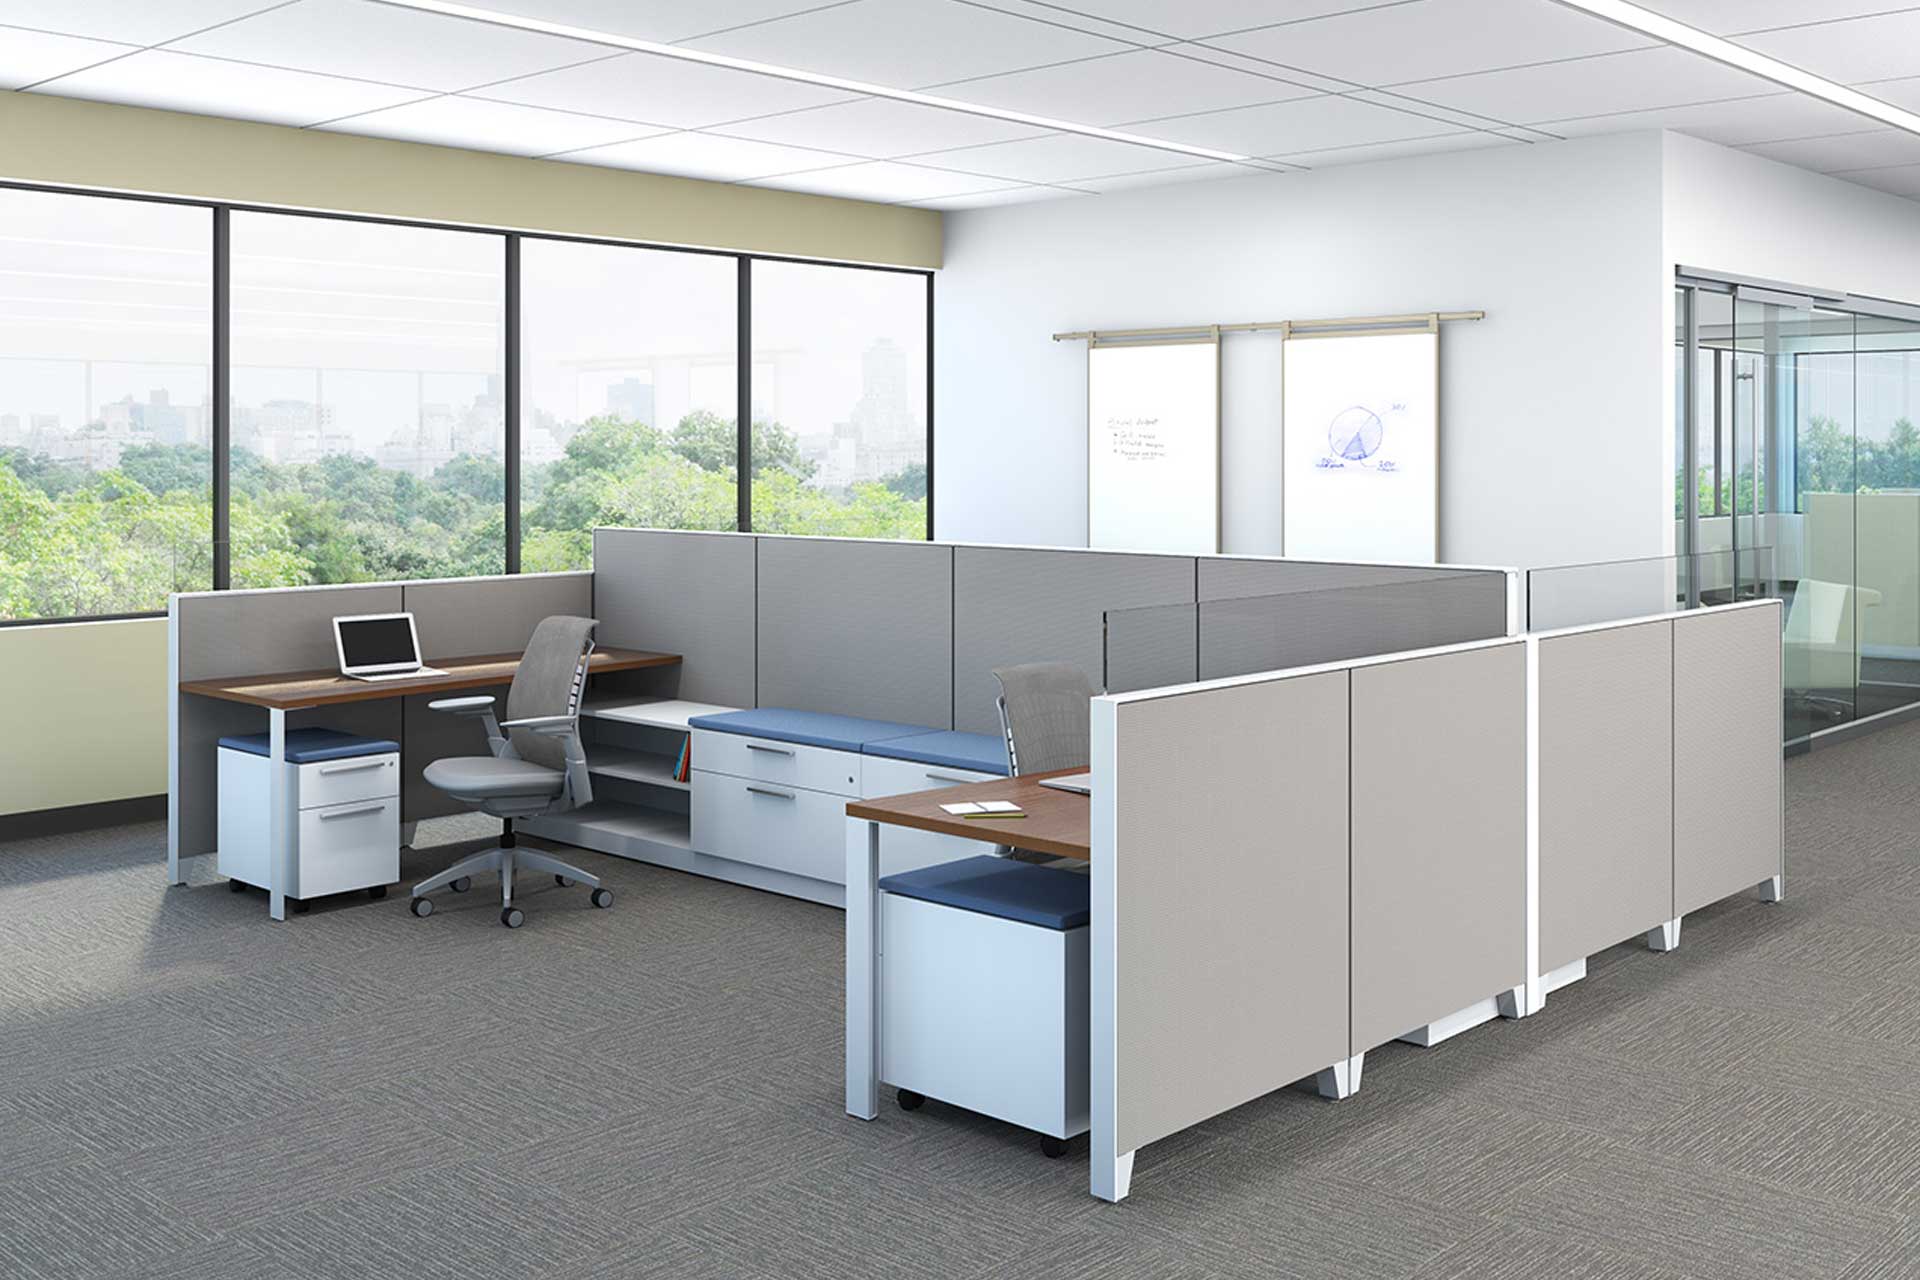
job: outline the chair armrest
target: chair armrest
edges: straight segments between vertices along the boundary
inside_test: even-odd
[[[430,710],[449,712],[458,715],[477,715],[491,708],[497,702],[493,695],[479,695],[442,699],[433,701],[428,704]]]
[[[577,716],[553,715],[551,716],[528,717],[502,722],[501,729],[525,729],[535,733],[550,736],[567,736],[573,733],[577,724]]]

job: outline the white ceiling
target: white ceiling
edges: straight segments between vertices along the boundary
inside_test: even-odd
[[[1920,200],[1920,139],[1547,0],[467,0],[509,14],[1247,156],[1248,163],[1221,163],[1171,149],[1110,140],[362,0],[0,0],[0,87],[937,208],[968,208],[1169,183],[1646,128],[1669,128]],[[1644,6],[1909,109],[1920,110],[1920,0],[1639,0]]]

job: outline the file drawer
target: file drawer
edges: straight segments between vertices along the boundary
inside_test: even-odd
[[[690,835],[697,852],[840,884],[844,882],[847,796],[695,769],[691,789]]]
[[[858,798],[863,757],[857,753],[697,728],[692,730],[692,766],[699,770]]]
[[[297,783],[298,807],[302,809],[318,808],[351,802],[397,796],[399,792],[398,754],[388,753],[289,766],[298,770]]]
[[[884,757],[867,757],[863,759],[862,793],[865,798],[887,797],[982,781],[1006,781],[995,775]],[[888,875],[990,852],[992,844],[887,824],[881,830],[881,875]]]
[[[293,897],[312,898],[398,881],[399,799],[395,796],[300,810],[293,882],[288,891]]]

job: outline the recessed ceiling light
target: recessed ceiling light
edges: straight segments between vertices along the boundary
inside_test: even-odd
[[[1623,0],[1557,0],[1564,5],[1699,54],[1900,129],[1920,135],[1920,116],[1864,93]]]
[[[1147,147],[1216,161],[1244,163],[1254,159],[1250,156],[933,95],[668,44],[442,0],[374,0],[390,6],[460,18],[508,28],[556,36],[870,96],[955,111],[1060,132]]]

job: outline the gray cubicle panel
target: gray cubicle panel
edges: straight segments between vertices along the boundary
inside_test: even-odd
[[[427,660],[522,652],[541,619],[555,615],[593,616],[593,574],[577,572],[425,581],[402,583],[402,607],[414,614],[422,651]],[[488,754],[488,746],[480,722],[431,711],[428,704],[443,695],[421,695],[402,699],[402,815],[407,822],[469,810],[423,782],[421,774],[427,762],[447,756]],[[471,693],[493,692],[504,701],[507,685]]]
[[[1115,707],[1114,928],[1116,1150],[1130,1151],[1315,1072],[1349,1056],[1348,731],[1349,672],[1342,670],[1147,697]]]
[[[1674,918],[1673,620],[1659,620],[1542,637],[1538,643],[1539,967],[1546,974]]]
[[[695,701],[742,708],[756,707],[756,540],[752,535],[604,528],[594,531],[593,608],[598,619],[600,644],[681,654],[676,696]]]
[[[1200,558],[1198,570],[1198,678],[1203,680],[1504,637],[1508,632],[1508,583],[1505,571],[1420,567]]]
[[[1679,916],[1783,873],[1783,783],[1780,601],[1773,600],[1680,614],[1673,620],[1674,830],[1674,916]]]
[[[758,554],[758,704],[946,728],[953,724],[953,547],[937,544],[761,536],[754,539]]]
[[[1356,666],[1352,671],[1352,1051],[1357,1054],[1523,984],[1527,976],[1526,667],[1524,644],[1518,640]]]
[[[1107,678],[1103,652],[1103,619],[1108,611],[1191,603],[1195,597],[1193,557],[959,546],[953,549],[953,652],[954,728],[963,732],[998,733],[996,666],[1061,659],[1081,665],[1095,689]],[[1131,673],[1123,688],[1135,689],[1193,681],[1191,620],[1174,609],[1141,614],[1147,624],[1126,629],[1133,648],[1114,668]]]
[[[191,680],[338,668],[331,619],[341,615],[394,612],[403,608],[401,587],[391,584],[183,594],[177,598],[179,680]],[[268,712],[254,706],[177,693],[178,713],[177,761],[179,785],[178,826],[181,857],[213,850],[217,831],[217,743],[220,736],[266,731]],[[383,700],[321,708],[289,715],[289,727],[322,725],[399,741],[402,715],[398,704]]]

